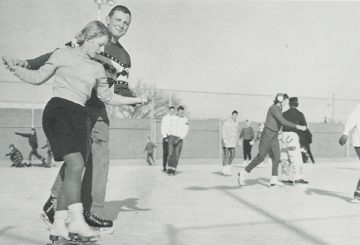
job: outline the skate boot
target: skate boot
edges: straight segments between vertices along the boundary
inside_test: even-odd
[[[293,181],[296,183],[294,184],[309,184],[309,182],[303,179],[301,179]]]
[[[50,230],[50,240],[51,240],[53,244],[60,239],[70,240],[69,233],[67,228],[66,223],[68,219],[68,210],[60,210],[62,211],[57,211],[56,210],[53,224]]]
[[[274,185],[279,186],[284,186],[284,183],[283,183],[279,181],[277,176],[272,176],[270,182],[270,186],[276,186]]]
[[[357,203],[355,204],[360,203],[360,190],[356,190],[354,193],[354,197],[351,201],[351,203]]]
[[[231,165],[226,165],[226,169],[227,173],[228,176],[232,176],[231,169]]]
[[[245,180],[247,173],[245,169],[241,169],[239,173],[238,174],[238,182],[239,186],[245,186]]]
[[[98,237],[93,229],[91,229],[89,225],[85,222],[84,216],[84,212],[82,203],[76,203],[68,206],[70,214],[70,220],[68,228],[69,234],[71,241],[90,242],[97,241]]]
[[[227,176],[228,175],[227,171],[227,167],[225,167],[228,165],[223,166],[222,172],[224,176]]]
[[[43,208],[43,212],[41,215],[41,217],[45,224],[49,227],[51,227],[54,221],[54,217],[56,209],[57,198],[53,197],[55,196],[50,195],[49,199],[47,201],[44,205]]]
[[[85,211],[84,213],[84,217],[87,224],[93,228],[101,235],[106,235],[113,234],[114,232],[113,226],[113,222],[110,220],[103,219],[99,217],[90,211]]]

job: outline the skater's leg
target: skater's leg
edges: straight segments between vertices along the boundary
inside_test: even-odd
[[[57,200],[60,195],[60,193],[62,190],[62,186],[64,178],[65,172],[65,163],[63,163],[55,180],[51,188],[51,192],[49,197],[43,207],[43,213],[41,216],[44,222],[49,226],[54,222],[54,218],[55,212],[58,207]],[[66,203],[65,202],[65,207],[67,207]]]
[[[252,158],[252,153],[251,155],[252,149],[252,145],[249,144],[248,154],[248,158],[250,162]]]
[[[94,232],[88,225],[85,221],[83,213],[83,206],[81,202],[81,186],[82,176],[84,168],[84,160],[82,155],[79,151],[75,153],[69,153],[63,157],[66,163],[65,170],[65,176],[62,187],[64,191],[64,195],[69,208],[71,218],[69,225],[69,235],[72,236],[75,234],[81,238],[88,239],[92,239],[96,237]],[[62,197],[61,196],[58,205],[60,210],[64,209],[61,202]]]
[[[231,165],[233,160],[234,160],[235,156],[235,148],[230,148],[228,149],[229,151],[229,155],[227,165]]]
[[[149,160],[151,164],[151,165],[155,164],[154,153],[149,153]]]
[[[78,153],[70,153],[66,155],[63,157],[66,163],[65,166],[65,177],[63,183],[63,188],[68,205],[81,202],[81,188],[82,176],[84,168],[84,161],[82,156],[81,153],[77,152]]]
[[[166,171],[167,166],[168,152],[169,145],[168,144],[168,137],[164,138],[163,139],[163,171]]]
[[[242,145],[243,143],[243,157],[245,163],[247,159],[247,151],[246,140],[243,140]]]
[[[176,166],[176,157],[174,141],[176,140],[176,137],[171,135],[168,138],[169,151],[168,152],[168,169],[171,170],[175,170]]]
[[[261,135],[259,147],[259,152],[257,156],[249,163],[245,169],[246,172],[249,173],[251,172],[253,168],[254,168],[262,162],[263,162],[266,156],[269,151],[271,142],[272,142],[273,138],[276,138],[277,141],[277,132],[273,132],[266,128],[265,128]]]
[[[279,143],[277,139],[273,139],[270,144],[270,154],[272,161],[272,176],[278,176],[278,169],[280,161],[280,150]]]
[[[225,166],[227,165],[229,156],[230,154],[228,148],[224,147],[223,148],[223,161],[222,165]]]
[[[110,220],[106,220],[102,218],[105,214],[105,205],[106,187],[108,178],[109,164],[109,150],[108,146],[109,138],[109,127],[107,122],[102,119],[107,117],[106,116],[104,111],[92,111],[92,113],[99,113],[96,121],[95,121],[91,131],[91,153],[90,153],[87,161],[82,183],[81,198],[85,212],[85,219],[88,224],[93,227],[108,229],[107,233],[112,233],[114,229],[109,230],[113,226],[113,222]],[[99,231],[103,233],[103,230]]]
[[[227,174],[231,176],[232,175],[231,168],[232,161],[234,160],[235,156],[235,148],[229,148],[228,151],[229,151],[229,155],[227,164],[226,168]]]
[[[276,185],[280,186],[284,185],[283,183],[278,180],[278,172],[280,160],[280,151],[279,142],[276,136],[270,143],[270,147],[269,154],[272,160],[272,176],[270,181],[270,185],[272,186]]]
[[[228,175],[228,171],[227,167],[228,161],[230,155],[230,151],[229,148],[223,147],[223,160],[222,164],[223,166],[222,171],[223,175],[227,176]]]
[[[315,161],[311,151],[310,144],[309,144],[307,145],[306,146],[306,150],[309,156],[311,161],[313,162],[311,163],[315,163]]]
[[[32,164],[32,161],[33,149],[32,149],[29,154],[28,159],[30,164]]]
[[[175,154],[175,171],[177,168],[178,164],[182,149],[183,142],[181,139],[176,145],[174,150]]]
[[[360,203],[360,178],[359,178],[356,189],[354,193],[354,200],[359,201]],[[355,150],[360,160],[360,147],[354,147]]]
[[[34,148],[33,151],[33,155],[42,161],[42,164],[46,165],[45,158],[38,153],[37,151],[38,150]]]

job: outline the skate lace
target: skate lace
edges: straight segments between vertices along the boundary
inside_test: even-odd
[[[105,222],[106,220],[97,216],[96,214],[92,213],[89,214],[93,217],[93,218],[102,222]]]

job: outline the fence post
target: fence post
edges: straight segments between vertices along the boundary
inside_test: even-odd
[[[222,128],[222,124],[221,119],[218,119],[218,133],[219,131],[218,135],[219,139],[218,144],[218,155],[219,153],[218,158],[220,162],[222,159],[222,131],[221,133]]]

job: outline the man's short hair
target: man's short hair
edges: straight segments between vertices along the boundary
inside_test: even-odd
[[[238,114],[238,111],[236,110],[234,110],[231,115],[236,114]]]
[[[126,14],[129,14],[131,17],[131,13],[130,10],[126,7],[122,5],[118,5],[114,7],[110,10],[110,11],[108,15],[111,18],[115,11],[120,11]]]
[[[173,106],[171,106],[167,109],[172,110],[170,109],[175,109],[175,107]]]
[[[183,106],[179,106],[177,109],[177,111],[182,110],[184,110],[184,107]]]

